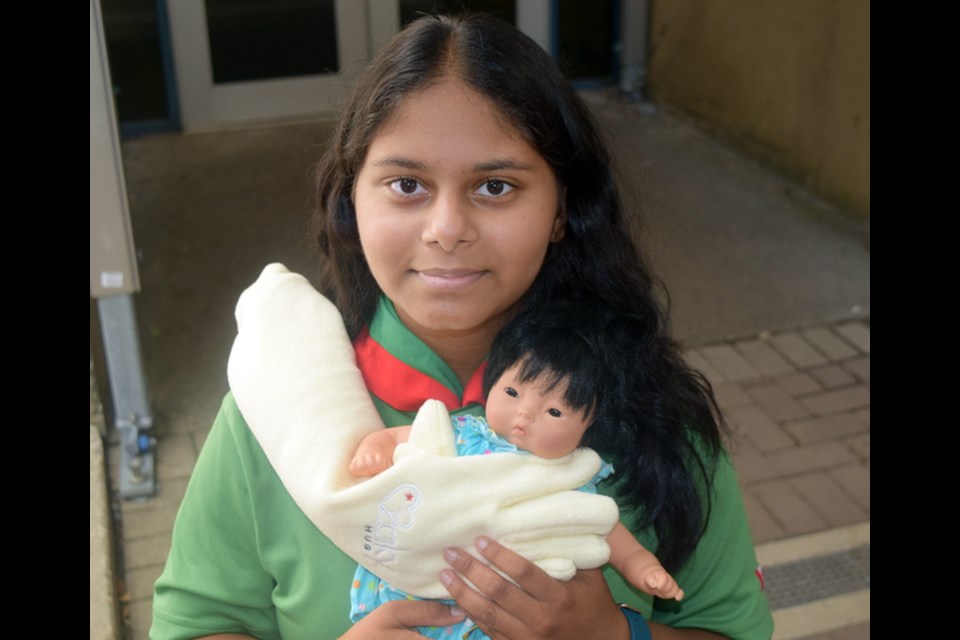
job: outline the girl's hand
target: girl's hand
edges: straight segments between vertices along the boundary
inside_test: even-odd
[[[572,579],[566,582],[555,580],[537,566],[488,538],[480,537],[475,544],[479,553],[494,566],[513,579],[518,585],[512,583],[462,549],[453,548],[446,550],[445,559],[454,569],[441,572],[441,580],[465,614],[493,639],[531,639],[538,638],[586,640],[590,638],[629,639],[630,633],[626,619],[614,602],[600,569],[578,571]],[[465,577],[478,588],[472,589],[461,576]]]
[[[425,638],[415,630],[421,626],[448,626],[462,621],[465,617],[462,611],[455,613],[456,609],[436,601],[422,601],[398,600],[384,603],[354,625],[339,640],[397,639],[414,640]]]

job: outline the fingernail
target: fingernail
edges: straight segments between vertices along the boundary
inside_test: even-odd
[[[460,608],[457,606],[451,606],[450,609],[450,614],[454,616],[460,616],[464,615],[464,611]]]
[[[487,548],[489,544],[489,540],[483,536],[477,538],[476,543],[477,548],[482,550]]]
[[[452,585],[453,581],[454,581],[452,572],[447,571],[443,571],[440,575],[441,580],[446,586]]]
[[[458,552],[451,548],[449,548],[444,551],[444,558],[449,562],[456,562],[460,557]]]

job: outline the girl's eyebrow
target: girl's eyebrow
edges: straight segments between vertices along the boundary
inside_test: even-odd
[[[529,164],[509,159],[495,160],[474,165],[474,172],[480,173],[489,172],[494,172],[504,170],[530,170],[534,167]]]
[[[411,170],[426,171],[428,167],[423,163],[414,159],[398,156],[389,156],[377,160],[372,163],[375,166],[393,166]]]
[[[496,159],[487,162],[483,162],[475,164],[472,169],[474,173],[482,173],[495,172],[505,170],[513,170],[526,171],[534,168],[530,164],[510,159]],[[428,167],[425,163],[408,157],[392,155],[373,161],[372,165],[377,167],[388,166],[398,167],[410,170],[427,171]]]

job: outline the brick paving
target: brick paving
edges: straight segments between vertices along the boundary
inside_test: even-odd
[[[731,449],[741,482],[756,544],[842,525],[869,520],[870,338],[868,321],[857,321],[692,349],[687,352],[687,361],[702,371],[715,388],[719,404],[736,434]]]
[[[869,321],[857,321],[689,349],[686,360],[703,372],[715,389],[719,403],[736,434],[731,449],[740,478],[753,536],[757,544],[870,520],[869,462],[869,407],[870,393]],[[119,543],[122,549],[118,588],[127,639],[146,639],[149,626],[153,583],[159,575],[168,550],[173,521],[206,431],[173,433],[160,438],[156,456],[157,496],[146,500],[113,502],[119,514]],[[869,637],[869,622],[810,637],[803,640],[861,640]],[[118,458],[115,439],[107,451],[114,484]]]

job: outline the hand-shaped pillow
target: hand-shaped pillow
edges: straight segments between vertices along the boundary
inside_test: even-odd
[[[241,296],[236,309],[238,332],[228,363],[229,384],[242,414],[292,498],[313,523],[343,551],[395,587],[419,597],[448,597],[437,576],[446,566],[441,555],[448,545],[472,549],[476,535],[486,534],[528,558],[556,578],[567,579],[579,568],[594,568],[606,562],[610,551],[604,539],[618,519],[618,508],[610,498],[575,491],[593,477],[600,465],[599,457],[587,448],[551,461],[530,455],[506,453],[456,458],[448,413],[440,402],[427,402],[416,418],[409,442],[397,447],[394,466],[371,478],[355,478],[346,468],[363,435],[384,426],[363,383],[350,342],[337,309],[301,276],[272,263]]]

